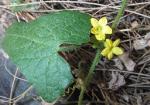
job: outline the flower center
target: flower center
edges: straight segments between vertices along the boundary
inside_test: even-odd
[[[110,46],[109,49],[109,51],[112,51],[113,47],[114,46]]]
[[[102,31],[102,27],[100,25],[98,28],[97,26],[97,31],[100,32]]]

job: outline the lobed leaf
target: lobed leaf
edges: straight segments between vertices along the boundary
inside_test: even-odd
[[[16,22],[9,27],[6,32],[6,36],[4,39],[3,43],[3,47],[10,57],[19,67],[28,80],[34,85],[39,94],[40,95],[47,101],[52,101],[59,97],[62,93],[63,95],[64,90],[69,84],[72,81],[73,77],[72,77],[69,65],[58,53],[58,52],[61,48],[60,46],[63,44],[68,44],[81,45],[82,43],[86,43],[89,41],[90,27],[91,27],[90,22],[90,16],[86,14],[78,12],[79,11],[60,11],[62,12],[58,12],[47,14],[49,15],[42,16],[36,20],[32,21],[33,22],[27,23],[22,22],[20,23]]]

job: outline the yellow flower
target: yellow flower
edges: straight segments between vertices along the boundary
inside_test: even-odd
[[[105,49],[102,50],[101,54],[109,59],[109,60],[112,59],[113,55],[116,54],[114,55],[119,55],[123,54],[123,50],[119,47],[118,46],[120,43],[120,39],[118,39],[113,42],[111,41],[113,40],[107,39],[106,40],[104,44],[105,48]]]
[[[107,18],[106,17],[102,17],[99,21],[97,19],[93,18],[91,18],[91,23],[93,27],[92,26],[91,33],[95,35],[96,39],[100,41],[101,40],[105,40],[105,34],[112,34],[112,30],[107,24]]]

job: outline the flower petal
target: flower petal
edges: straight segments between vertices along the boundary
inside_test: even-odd
[[[105,34],[98,32],[100,33],[95,35],[96,39],[100,41],[105,40]]]
[[[111,50],[108,54],[108,56],[107,56],[109,60],[112,59],[113,55],[113,54]]]
[[[105,26],[107,23],[107,18],[106,17],[102,17],[98,22],[100,26]]]
[[[107,38],[104,44],[105,47],[108,48],[112,47],[113,43],[112,44],[112,40],[108,39]]]
[[[97,19],[93,18],[91,18],[91,23],[93,27],[98,27],[99,26],[98,21]]]
[[[106,49],[103,49],[101,53],[103,56],[107,56],[110,51],[110,49],[108,48],[104,48]]]
[[[112,50],[112,51],[115,55],[119,55],[123,54],[123,50],[119,47],[114,47]]]
[[[91,30],[92,35],[93,34],[97,34],[98,32],[97,28],[95,27],[94,26]]]
[[[113,43],[113,47],[117,47],[120,43],[120,39],[116,39]]]
[[[112,28],[111,30],[110,26],[106,25],[107,26],[103,26],[102,29],[103,33],[108,34],[112,34]]]

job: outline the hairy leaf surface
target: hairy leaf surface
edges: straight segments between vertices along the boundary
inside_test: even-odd
[[[87,43],[89,40],[90,26],[91,28],[90,21],[90,16],[86,14],[78,12],[79,11],[60,11],[62,12],[51,13],[47,15],[41,17],[29,23],[20,22],[22,23],[20,23],[16,22],[7,29],[6,36],[3,42],[3,46],[5,50],[8,54],[12,60],[12,61],[16,63],[26,77],[35,87],[39,94],[40,95],[47,101],[52,101],[59,97],[64,91],[64,90],[72,80],[73,78],[71,74],[70,67],[68,63],[58,54],[58,52],[61,48],[60,49],[60,45],[65,44],[69,44],[80,45],[83,43]]]

